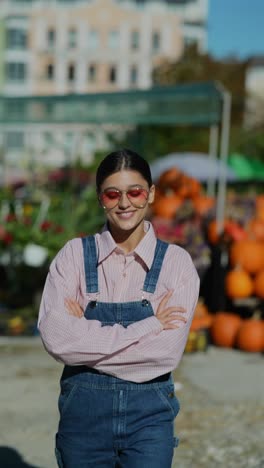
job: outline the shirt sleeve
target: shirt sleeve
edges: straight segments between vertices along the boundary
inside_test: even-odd
[[[69,365],[83,365],[93,366],[99,361],[115,354],[138,342],[143,336],[159,334],[162,330],[162,325],[155,316],[147,318],[126,328],[118,324],[102,327],[101,322],[96,320],[87,320],[83,317],[78,319],[67,312],[64,302],[65,298],[73,298],[79,300],[80,273],[75,260],[74,242],[70,240],[57,255],[51,264],[44,288],[39,313],[38,327],[45,349],[57,360]]]
[[[192,273],[184,282],[180,288],[175,290],[168,305],[176,305],[184,307],[187,311],[184,315],[187,319],[187,323],[179,321],[179,328],[171,330],[164,330],[158,334],[151,334],[143,336],[137,343],[132,344],[126,349],[119,352],[115,355],[103,360],[95,365],[96,369],[123,379],[136,382],[142,382],[150,380],[175,369],[178,365],[182,357],[186,344],[195,309],[199,295],[199,289],[200,281],[197,273],[194,267]]]

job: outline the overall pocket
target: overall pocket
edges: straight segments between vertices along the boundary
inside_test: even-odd
[[[58,405],[59,410],[61,418],[65,413],[68,408],[69,409],[71,401],[72,401],[75,394],[78,388],[78,385],[74,384],[74,385],[67,383],[62,383],[61,386],[61,391],[59,396]]]
[[[166,408],[170,410],[174,418],[176,417],[180,409],[180,405],[175,393],[173,384],[171,384],[165,387],[156,388],[155,390],[159,398],[166,407]]]

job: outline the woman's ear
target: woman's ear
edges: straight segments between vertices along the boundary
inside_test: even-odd
[[[155,196],[155,186],[154,184],[150,187],[149,194],[148,203],[151,204],[154,202]]]

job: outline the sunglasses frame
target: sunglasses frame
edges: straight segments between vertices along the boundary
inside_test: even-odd
[[[126,194],[126,196],[130,203],[136,208],[141,208],[145,207],[148,201],[150,190],[148,190],[142,187],[134,187],[136,188],[132,188],[125,190],[121,190],[114,188],[110,189],[106,189],[103,191],[99,193],[98,197],[100,202],[105,209],[110,209],[115,208],[118,204],[123,194]],[[132,191],[136,191],[137,190],[141,190],[141,191],[146,193],[146,200],[145,198],[146,203],[143,205],[135,205],[131,199],[129,197],[128,192]],[[111,208],[108,207],[103,203],[102,198],[103,194],[107,193],[107,191],[117,192],[118,196],[118,197],[115,205],[111,206]]]

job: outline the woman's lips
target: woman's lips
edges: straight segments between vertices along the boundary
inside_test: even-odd
[[[127,212],[117,212],[116,214],[119,218],[124,219],[129,219],[134,215],[134,211],[131,211]]]

